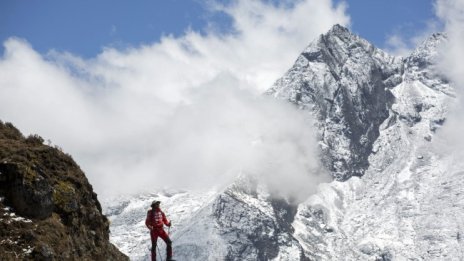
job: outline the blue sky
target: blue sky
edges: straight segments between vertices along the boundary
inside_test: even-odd
[[[429,0],[352,0],[348,2],[348,13],[351,17],[352,21],[352,27],[353,31],[372,42],[378,46],[383,47],[387,38],[391,35],[396,34],[400,35],[406,38],[414,36],[422,31],[426,31],[430,21],[435,19],[433,1]]]
[[[231,24],[226,15],[216,12],[212,12],[205,1],[195,0],[174,0],[156,1],[152,0],[128,1],[119,1],[101,0],[97,1],[85,0],[76,1],[36,0],[27,1],[3,0],[0,4],[0,41],[4,41],[10,37],[17,37],[25,39],[40,53],[45,53],[51,49],[70,52],[85,57],[92,57],[101,52],[103,46],[108,46],[120,48],[152,43],[158,41],[162,35],[170,35],[179,36],[189,28],[196,31],[203,31],[211,24],[222,30],[227,30]],[[433,0],[349,0],[347,12],[351,19],[352,30],[380,47],[384,47],[388,37],[395,34],[406,38],[426,29],[430,20],[434,19]],[[5,48],[1,47],[1,53]]]

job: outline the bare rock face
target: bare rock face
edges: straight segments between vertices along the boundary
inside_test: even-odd
[[[3,183],[6,184],[5,189],[5,193],[8,197],[11,204],[19,215],[33,218],[44,219],[51,216],[53,209],[53,201],[52,197],[53,193],[52,188],[48,182],[42,177],[36,177],[38,178],[29,180],[31,174],[29,170],[20,165],[6,162],[4,163],[0,163],[0,171],[4,177],[3,178]]]
[[[119,252],[116,247],[109,243],[109,222],[102,212],[101,207],[96,195],[84,174],[70,156],[55,148],[43,144],[43,139],[36,135],[26,138],[10,123],[0,123],[0,260],[129,260],[126,256]]]
[[[212,206],[213,213],[212,218],[218,226],[218,232],[223,238],[227,239],[227,254],[224,260],[282,260],[289,257],[281,254],[287,247],[293,252],[293,256],[301,260],[306,260],[303,250],[292,236],[293,230],[291,224],[296,213],[297,205],[285,199],[273,197],[269,194],[264,192],[264,188],[261,189],[259,185],[251,179],[246,177],[242,177],[217,197]]]

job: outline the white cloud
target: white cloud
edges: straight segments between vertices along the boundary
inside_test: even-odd
[[[444,52],[442,68],[443,72],[447,74],[457,85],[458,89],[462,92],[464,89],[464,66],[462,62],[464,58],[464,1],[460,0],[438,0],[435,6],[437,15],[444,23],[449,40]]]
[[[464,142],[462,135],[464,132],[464,105],[463,101],[464,93],[464,8],[464,1],[460,0],[437,0],[435,4],[436,11],[436,15],[444,25],[448,37],[448,41],[442,50],[442,56],[440,60],[439,68],[443,74],[448,77],[456,88],[457,102],[454,106],[446,122],[439,135],[440,141],[445,143],[448,147],[447,149],[459,154],[461,159],[464,148]]]
[[[388,36],[386,44],[387,48],[387,50],[390,54],[398,56],[403,56],[405,57],[410,54],[412,50],[410,44],[407,43],[407,41],[397,34],[393,34],[393,35]]]
[[[281,184],[285,192],[297,184],[306,184],[309,192],[319,178],[308,173],[317,172],[318,164],[313,135],[306,115],[290,106],[261,96],[261,92],[267,88],[289,68],[299,53],[307,44],[336,23],[349,25],[344,4],[334,6],[330,0],[289,1],[284,6],[267,2],[238,0],[227,6],[212,5],[212,9],[221,11],[231,16],[234,25],[230,34],[211,30],[205,34],[189,31],[179,38],[168,36],[155,43],[122,50],[107,48],[95,58],[86,60],[72,54],[52,52],[45,56],[38,54],[25,40],[11,39],[5,42],[5,54],[0,63],[0,119],[12,122],[26,133],[38,133],[71,153],[84,170],[98,193],[134,192],[151,187],[205,187],[224,182],[240,169],[264,177],[273,184]]]

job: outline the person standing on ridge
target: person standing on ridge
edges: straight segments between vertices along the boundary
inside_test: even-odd
[[[163,228],[164,225],[170,227],[171,223],[166,217],[164,213],[160,208],[160,201],[153,201],[150,208],[152,209],[148,210],[146,219],[145,223],[150,231],[151,240],[152,244],[151,253],[151,260],[156,261],[156,256],[157,240],[159,236],[166,244],[166,261],[172,260],[172,242],[168,235]]]

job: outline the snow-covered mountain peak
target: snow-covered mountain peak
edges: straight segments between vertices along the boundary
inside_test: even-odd
[[[297,59],[295,65],[266,93],[280,99],[284,99],[297,104],[300,108],[312,111],[318,120],[318,127],[321,138],[324,163],[337,180],[345,180],[353,176],[362,176],[368,165],[368,159],[372,145],[378,134],[378,127],[388,116],[388,105],[394,100],[388,89],[396,85],[402,81],[403,62],[401,58],[394,57],[375,47],[367,41],[353,34],[341,26],[337,25],[309,45]]]
[[[447,40],[444,34],[434,34],[422,44],[408,57],[395,57],[383,51],[340,25],[335,25],[330,31],[309,44],[289,70],[265,93],[279,99],[287,100],[316,119],[322,154],[321,159],[336,181],[320,185],[318,192],[302,203],[289,202],[285,199],[273,197],[266,186],[249,177],[241,175],[230,185],[220,190],[201,193],[182,192],[167,197],[157,194],[127,200],[106,210],[111,216],[114,243],[118,245],[136,261],[147,257],[147,234],[141,223],[146,210],[137,210],[154,198],[160,198],[178,223],[177,230],[173,231],[176,260],[385,260],[428,259],[443,260],[451,256],[463,260],[464,242],[461,238],[464,216],[463,165],[455,164],[451,168],[448,159],[435,153],[432,146],[435,133],[445,122],[449,105],[454,99],[453,88],[437,69],[441,45]],[[136,232],[127,233],[128,229],[131,225],[137,227]],[[124,240],[123,235],[131,236],[131,241]],[[435,209],[439,205],[446,216]],[[145,239],[136,240],[143,235]]]
[[[349,30],[349,29],[339,24],[335,24],[326,34],[339,35],[352,35],[352,34]]]
[[[429,65],[436,63],[436,60],[438,57],[440,49],[447,40],[447,37],[445,33],[434,33],[429,37],[422,42],[411,54],[407,59],[408,60],[407,64],[411,66],[416,66],[419,68],[423,68]]]
[[[441,57],[443,48],[446,46],[447,38],[446,34],[442,33],[435,33],[420,44],[409,56],[404,59],[404,68],[405,72],[403,77],[404,81],[409,82],[417,80],[429,87],[440,91],[446,94],[454,97],[455,93],[453,89],[449,84],[448,79],[444,76],[442,72],[445,68],[440,68],[438,63]]]
[[[331,66],[336,68],[336,65],[343,65],[347,60],[351,59],[368,58],[366,57],[389,61],[393,63],[394,57],[377,48],[366,40],[354,34],[346,28],[338,24],[334,26],[325,34],[320,35],[317,39],[310,43],[306,49],[301,54],[309,61],[320,61],[322,62],[327,61],[327,56],[332,56],[332,59],[336,62]]]
[[[442,155],[435,150],[433,145],[435,132],[443,125],[447,116],[449,105],[454,102],[453,88],[439,71],[440,50],[447,37],[442,34],[434,34],[420,45],[410,56],[403,58],[393,56],[394,66],[387,59],[383,60],[385,68],[395,68],[394,73],[383,82],[390,96],[388,102],[384,103],[388,116],[377,128],[378,134],[372,144],[364,174],[361,178],[352,178],[344,182],[334,182],[320,186],[320,191],[306,202],[300,205],[293,225],[301,228],[294,234],[304,249],[304,253],[314,259],[333,260],[462,260],[464,246],[458,238],[462,235],[464,199],[459,186],[464,167],[460,162],[451,163],[453,158]],[[323,131],[334,127],[325,125]],[[355,87],[363,89],[363,84]]]

